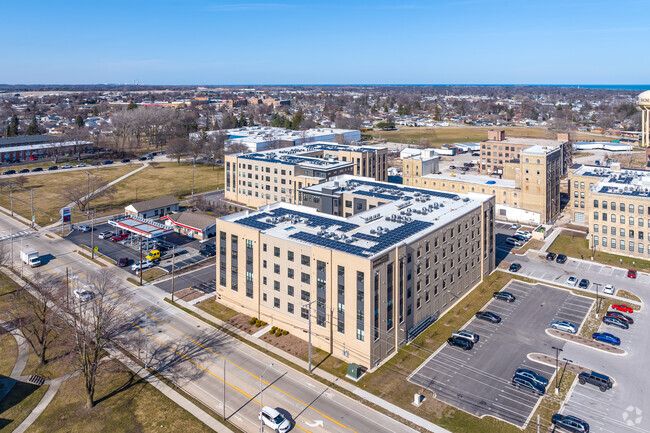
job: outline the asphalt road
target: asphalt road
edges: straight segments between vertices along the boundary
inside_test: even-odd
[[[206,293],[212,293],[216,291],[216,267],[212,261],[212,264],[194,271],[179,275],[174,278],[174,290],[179,291],[191,287],[195,289],[200,290]],[[167,279],[154,285],[166,293],[171,293],[171,279]]]
[[[504,289],[516,295],[516,301],[512,303],[492,299],[484,309],[498,314],[503,320],[499,325],[473,318],[465,328],[478,334],[481,338],[472,350],[466,351],[446,345],[418,368],[408,380],[436,393],[437,398],[453,406],[477,416],[489,415],[522,427],[532,413],[540,398],[530,392],[514,388],[510,381],[517,368],[528,368],[538,372],[550,380],[554,373],[554,368],[528,360],[527,355],[533,353],[555,354],[551,347],[562,347],[563,341],[547,335],[545,331],[552,320],[570,320],[579,325],[594,301],[590,299],[576,296],[567,291],[540,284],[532,285],[514,280]]]
[[[131,274],[114,267],[114,291],[118,301],[120,316],[131,325],[131,330],[121,335],[122,343],[136,356],[142,357],[148,352],[150,365],[194,397],[211,407],[221,409],[223,404],[224,362],[226,367],[226,413],[229,420],[244,431],[253,432],[259,428],[260,376],[266,371],[263,377],[265,405],[279,408],[289,414],[296,424],[292,430],[317,433],[333,432],[412,433],[412,429],[358,402],[216,330],[165,302],[163,293],[154,286],[134,287],[124,280]],[[64,239],[49,239],[40,232],[21,237],[27,247],[52,255],[47,264],[34,271],[53,274],[64,280],[67,268],[74,278],[91,278],[96,269],[93,263],[74,253],[75,245]],[[0,224],[2,232],[22,231],[26,228],[15,221],[4,219]],[[25,269],[25,274],[33,278],[32,269]],[[18,258],[19,248],[15,248],[14,256]],[[271,362],[276,364],[267,370]]]

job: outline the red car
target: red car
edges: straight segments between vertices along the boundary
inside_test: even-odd
[[[127,238],[128,236],[128,234],[127,233],[123,233],[112,237],[110,240],[113,242],[115,242],[123,240]]]
[[[612,309],[614,309],[622,312],[633,313],[633,308],[624,304],[619,304],[615,305],[612,305]]]
[[[29,159],[30,161],[34,161],[38,159],[37,158],[33,156],[30,156]]]
[[[629,271],[628,269],[627,277],[629,278],[636,279],[637,275],[637,271],[635,270],[630,269]]]
[[[117,265],[120,267],[126,267],[128,263],[128,258],[126,258],[122,257],[124,258],[119,258]]]

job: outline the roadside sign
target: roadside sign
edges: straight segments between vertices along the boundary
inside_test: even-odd
[[[67,207],[65,207],[61,209],[61,213],[62,217],[64,223],[72,221],[71,220],[71,208]]]

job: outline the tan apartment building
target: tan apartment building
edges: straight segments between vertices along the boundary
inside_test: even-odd
[[[226,155],[225,160],[225,199],[253,207],[258,207],[277,202],[295,203],[300,204],[299,189],[326,181],[332,177],[349,174],[372,178],[381,181],[387,180],[387,149],[382,147],[358,146],[319,142],[292,147],[252,153]]]
[[[404,186],[346,175],[302,189],[303,205],[276,203],[255,211],[229,215],[217,220],[217,278],[216,297],[218,301],[247,315],[258,317],[303,339],[308,339],[306,331],[312,321],[312,344],[347,362],[370,367],[376,366],[425,329],[495,268],[494,199],[486,194],[457,194]]]
[[[588,166],[576,166],[569,178],[572,198],[570,211],[574,222],[586,224],[589,228],[589,237],[590,248],[600,251],[650,260],[650,170],[621,169],[619,164],[614,164],[610,167]],[[581,196],[584,192],[584,199],[574,199],[575,191]]]
[[[481,173],[488,174],[501,174],[505,168],[506,163],[512,160],[520,159],[522,150],[533,146],[552,147],[559,147],[561,150],[562,167],[561,176],[565,176],[572,163],[573,145],[570,139],[569,133],[558,133],[556,140],[537,138],[506,137],[505,130],[490,130],[488,133],[488,139],[480,143],[480,152],[479,169]]]
[[[442,174],[429,171],[426,159],[420,158],[407,158],[403,160],[403,181],[405,185],[462,193],[471,192],[494,195],[497,216],[501,219],[529,224],[547,223],[554,220],[560,215],[560,181],[563,162],[561,148],[556,146],[550,147],[536,145],[527,147],[519,152],[519,158],[505,162],[501,177],[493,176],[448,173]]]

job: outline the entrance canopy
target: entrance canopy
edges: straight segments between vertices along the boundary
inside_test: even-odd
[[[174,232],[173,228],[165,226],[166,225],[154,221],[136,216],[122,216],[107,222],[111,225],[139,236],[142,236],[148,238],[153,238],[169,234]]]

